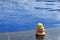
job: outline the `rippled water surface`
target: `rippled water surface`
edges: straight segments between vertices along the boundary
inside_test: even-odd
[[[53,1],[55,0],[51,1],[48,0],[44,1],[45,0],[38,2],[37,0],[37,2],[33,0],[34,1],[30,0],[1,0],[0,3],[0,32],[7,32],[12,31],[25,30],[32,30],[36,29],[36,27],[37,23],[42,22],[46,29],[47,28],[53,27],[60,26],[60,2],[58,0],[56,1],[57,0]]]

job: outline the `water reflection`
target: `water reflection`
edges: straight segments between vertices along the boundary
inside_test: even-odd
[[[36,36],[36,40],[44,40],[44,36]]]

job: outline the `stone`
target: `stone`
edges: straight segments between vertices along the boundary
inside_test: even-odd
[[[45,36],[45,31],[44,27],[42,23],[38,23],[36,30],[36,36]]]

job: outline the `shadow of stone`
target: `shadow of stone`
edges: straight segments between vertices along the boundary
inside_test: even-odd
[[[36,40],[44,40],[44,36],[36,36]]]

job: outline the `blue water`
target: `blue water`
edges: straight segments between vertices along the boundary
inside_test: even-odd
[[[21,1],[17,0],[2,0],[4,1],[1,0],[0,3],[0,32],[8,32],[15,31],[28,30],[35,30],[37,25],[39,22],[44,23],[42,24],[46,27],[44,28],[48,28],[60,26],[60,13],[59,15],[60,11],[60,2],[56,1],[58,2],[54,1],[56,2],[52,1],[45,1],[47,2],[43,1],[39,2],[29,1],[25,1],[19,0]]]

